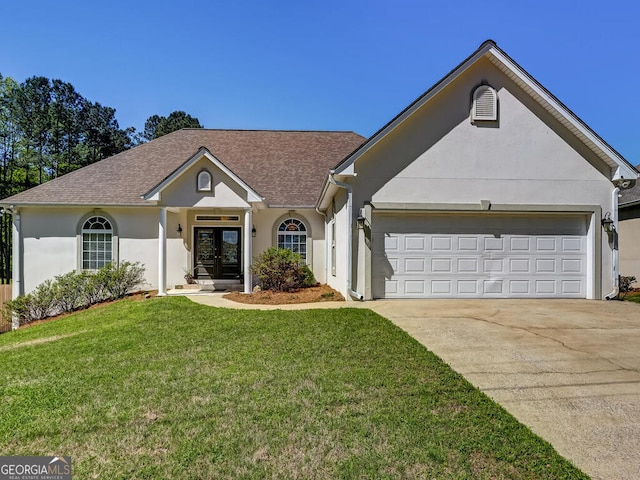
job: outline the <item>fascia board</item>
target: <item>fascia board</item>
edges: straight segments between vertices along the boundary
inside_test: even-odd
[[[335,168],[335,174],[354,174],[354,163],[368,151],[384,138],[400,124],[410,117],[432,98],[445,88],[480,58],[486,54],[493,44],[490,42],[485,42],[479,49],[433,86],[373,135],[346,160]]]
[[[639,178],[639,172],[625,159],[605,142],[571,111],[558,100],[505,53],[501,50],[491,41],[487,41],[480,48],[388,123],[334,169],[336,174],[353,174],[355,162],[399,125],[412,115],[439,93],[482,57],[486,56],[507,74],[515,77],[516,83],[520,83],[522,88],[538,102],[590,149],[596,153],[612,170],[611,179],[615,179],[616,172],[626,178],[635,179]]]
[[[489,48],[487,54],[494,63],[501,64],[503,68],[509,70],[525,87],[525,91],[530,95],[548,111],[562,124],[566,127],[611,167],[615,169],[621,169],[621,174],[626,174],[625,178],[638,178],[638,171],[618,153],[614,150],[581,120],[532,77],[505,53],[496,46]]]

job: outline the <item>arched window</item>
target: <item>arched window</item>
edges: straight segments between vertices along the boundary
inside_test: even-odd
[[[307,229],[304,223],[300,220],[293,218],[288,218],[279,225],[277,235],[277,243],[279,248],[286,248],[300,254],[305,262],[307,258]]]
[[[498,120],[498,99],[496,90],[490,86],[485,84],[476,88],[473,94],[472,122],[481,121],[494,121]]]
[[[100,216],[92,216],[83,223],[81,234],[82,236],[82,270],[96,270],[113,261],[113,228],[109,220]]]

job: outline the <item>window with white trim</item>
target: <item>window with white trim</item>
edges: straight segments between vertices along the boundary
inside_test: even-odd
[[[84,222],[81,233],[82,237],[82,270],[96,270],[113,261],[113,228],[109,220],[100,216],[92,216]]]
[[[300,254],[303,259],[306,263],[307,255],[307,229],[304,223],[300,220],[293,218],[288,218],[279,225],[277,236],[277,244],[279,248],[286,248]]]
[[[473,97],[472,113],[471,122],[498,121],[498,99],[496,90],[488,85],[484,84],[479,86],[474,90]]]

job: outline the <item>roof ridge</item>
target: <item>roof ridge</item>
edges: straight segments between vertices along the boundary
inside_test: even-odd
[[[240,129],[228,128],[197,128],[187,127],[176,131],[202,131],[235,132],[254,132],[277,133],[281,132],[284,133],[352,133],[358,135],[358,133],[352,130],[316,130],[294,129],[252,129],[248,128],[246,129],[238,128]]]

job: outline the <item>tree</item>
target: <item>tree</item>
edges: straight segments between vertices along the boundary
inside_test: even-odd
[[[134,146],[135,128],[121,129],[115,117],[115,109],[88,100],[81,96],[70,83],[36,76],[27,79],[21,84],[0,74],[0,198],[5,198],[81,167],[121,152]],[[5,213],[0,220],[0,279],[7,281],[11,276],[11,216]]]
[[[167,117],[155,115],[152,116],[147,119],[142,137],[149,141],[183,128],[203,128],[198,119],[187,114],[183,111],[174,111]]]
[[[3,77],[0,73],[0,198],[5,198],[19,191],[20,179],[20,172],[16,165],[20,152],[20,132],[17,119],[16,96],[20,86],[16,81],[9,77]],[[11,252],[12,216],[7,214],[0,216],[0,280],[5,284],[11,276]]]

